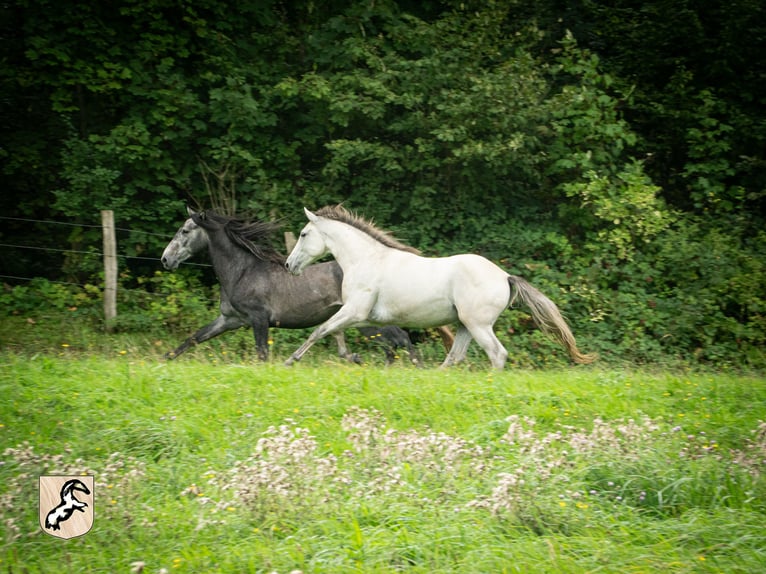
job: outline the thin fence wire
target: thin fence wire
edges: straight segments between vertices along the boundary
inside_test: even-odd
[[[41,220],[26,218],[0,216],[0,220],[17,221],[21,222],[38,223],[76,227],[85,228],[102,228],[102,225],[98,224],[75,223],[69,222],[64,222],[52,220]],[[172,234],[153,232],[129,228],[115,227],[115,230],[132,233],[137,233],[170,239],[174,236]]]
[[[81,254],[90,255],[99,255],[99,252],[93,251],[89,251],[69,249],[63,249],[44,247],[14,244],[0,243],[0,247],[4,247],[20,249],[35,250],[52,252],[65,253]]]
[[[99,250],[85,250],[67,249],[5,243],[0,243],[0,248],[34,250],[55,253],[67,253],[103,257],[103,252]],[[94,228],[101,229],[102,225],[98,224],[76,223],[48,220],[42,220],[27,218],[0,216],[0,220],[56,225],[85,228]],[[118,292],[133,292],[145,295],[167,298],[174,293],[158,293],[140,289],[120,288]],[[140,233],[170,239],[173,235],[116,227],[115,230],[132,233]],[[160,264],[160,257],[147,257],[116,254],[119,259],[128,260],[153,261]],[[33,281],[39,278],[0,274],[0,278],[18,281]],[[50,283],[79,287],[84,289],[89,286],[79,283],[56,280],[46,280]],[[208,263],[184,262],[183,265],[202,267],[213,267]],[[205,298],[206,301],[217,302],[218,300]]]
[[[67,249],[14,244],[0,243],[0,247],[44,251],[58,253],[67,253],[89,255],[103,257],[103,252],[96,250],[91,250],[87,251],[83,250]],[[126,260],[136,260],[160,262],[160,257],[154,257],[128,256],[130,255],[117,254],[117,257]],[[213,267],[209,264],[192,262],[184,262],[183,265],[187,265],[201,267]]]
[[[57,221],[53,220],[39,220],[27,218],[0,216],[0,220],[17,221],[21,222],[40,223],[75,227],[90,228],[101,228],[101,225],[66,222]]]

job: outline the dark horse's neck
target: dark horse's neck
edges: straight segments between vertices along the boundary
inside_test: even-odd
[[[234,243],[228,236],[224,228],[213,231],[208,231],[209,245],[209,252],[214,270],[223,289],[227,291],[229,286],[235,285],[246,271],[256,269],[267,270],[280,264],[275,260],[261,258]]]

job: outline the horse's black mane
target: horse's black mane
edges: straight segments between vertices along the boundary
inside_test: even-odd
[[[281,265],[285,263],[286,256],[278,251],[271,243],[273,236],[281,227],[281,223],[261,221],[255,218],[239,215],[230,216],[220,214],[209,210],[205,212],[206,217],[222,225],[229,239],[236,245],[263,261],[273,262]]]
[[[415,248],[400,242],[388,232],[380,229],[371,222],[349,211],[341,205],[335,206],[326,206],[319,209],[316,213],[316,215],[348,224],[366,233],[384,245],[392,248],[416,254],[422,253]]]

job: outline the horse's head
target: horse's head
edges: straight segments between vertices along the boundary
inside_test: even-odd
[[[300,274],[306,266],[327,254],[329,251],[324,235],[318,227],[322,219],[304,207],[304,211],[310,222],[301,231],[298,241],[286,261],[285,266],[287,270],[296,275]]]
[[[178,230],[170,242],[165,249],[161,257],[161,261],[166,269],[170,270],[174,270],[182,263],[203,249],[208,245],[208,238],[204,229],[194,221],[201,215],[187,208],[188,212],[190,216]]]

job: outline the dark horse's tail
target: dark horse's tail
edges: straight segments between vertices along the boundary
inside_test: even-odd
[[[598,358],[598,354],[583,354],[578,350],[575,338],[556,305],[550,299],[524,279],[510,274],[508,279],[512,292],[510,302],[511,306],[517,298],[528,307],[536,324],[543,332],[557,340],[568,352],[572,360],[576,363],[586,364],[592,362]]]

